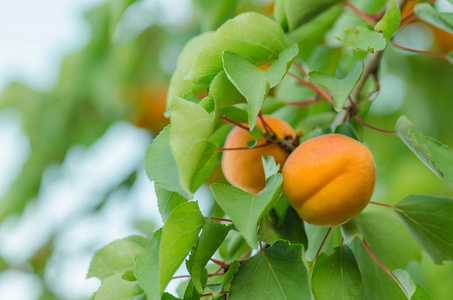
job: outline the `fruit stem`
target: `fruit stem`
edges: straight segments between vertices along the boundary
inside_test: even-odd
[[[323,247],[323,246],[327,239],[332,229],[332,227],[329,227],[323,240],[319,248],[318,249],[316,254],[313,260],[313,262],[311,268],[311,274],[312,274],[316,261]]]
[[[271,142],[267,142],[266,144],[256,146],[252,148],[244,147],[230,148],[226,148],[222,147],[218,148],[216,152],[228,151],[239,150],[252,150],[254,149],[268,146],[272,144]]]
[[[427,54],[447,59],[447,55],[446,54],[430,50],[419,50],[406,47],[396,43],[392,38],[391,42],[393,45],[394,46],[400,49],[412,52],[418,53]]]
[[[357,8],[357,7],[350,2],[343,2],[342,5],[350,8],[358,15],[360,16],[371,25],[375,26],[377,22],[371,16]]]
[[[386,207],[394,209],[396,208],[394,206],[382,203],[380,203],[371,201],[368,203],[372,204]]]
[[[392,271],[385,266],[379,259],[376,255],[371,249],[365,240],[363,240],[363,244],[367,250],[373,258],[388,275],[392,277],[392,278],[398,285],[405,294],[407,297],[407,295],[406,291],[402,285],[396,277],[392,272]]]
[[[266,132],[270,132],[276,136],[276,134],[272,129],[266,122],[263,117],[261,110],[258,115],[262,123],[264,128],[265,128]]]
[[[220,119],[231,124],[247,131],[249,131],[249,128],[248,127],[244,125],[229,119],[225,117],[221,117]]]
[[[380,129],[368,124],[358,117],[358,115],[354,115],[354,119],[361,124],[371,129],[381,132],[389,134],[391,134],[395,135],[397,133],[394,131],[392,131]]]
[[[218,270],[217,272],[209,274],[208,273],[208,278],[216,276],[221,276],[226,274],[224,273],[218,273]],[[182,276],[177,276],[170,278],[172,279],[189,278],[191,278],[191,275],[180,275]]]

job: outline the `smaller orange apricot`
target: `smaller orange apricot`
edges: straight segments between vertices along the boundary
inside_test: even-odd
[[[258,147],[267,144],[265,139],[259,140],[254,149],[247,149],[247,143],[249,141],[253,139],[246,130],[236,127],[230,131],[224,145],[225,149],[238,148],[246,148],[239,150],[228,150],[223,152],[222,163],[222,170],[226,178],[232,185],[251,193],[257,194],[266,186],[264,170],[262,163],[262,156],[273,156],[276,162],[282,167],[290,154],[276,144],[270,144],[263,147]],[[278,138],[282,139],[288,136],[295,137],[295,132],[291,126],[285,122],[273,116],[263,116],[266,124],[269,125]],[[258,119],[256,125],[264,129],[262,122]]]
[[[372,195],[376,179],[376,169],[374,159],[369,149],[359,142],[346,136],[338,134],[329,134],[313,138],[303,143],[290,154],[282,171],[283,181],[283,192],[289,203],[298,213],[301,218],[311,224],[322,226],[333,226],[342,224],[358,214],[366,207]]]
[[[135,126],[147,129],[156,135],[169,123],[169,119],[164,116],[166,109],[166,104],[167,86],[164,85],[160,86],[148,86],[142,90],[137,97],[136,101],[137,113],[134,121],[133,122]]]

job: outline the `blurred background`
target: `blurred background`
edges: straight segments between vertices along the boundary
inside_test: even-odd
[[[222,1],[200,0],[87,0],[45,1],[18,0],[0,2],[0,299],[24,300],[33,299],[88,299],[99,286],[98,278],[85,279],[91,258],[95,251],[113,240],[133,234],[147,235],[161,226],[153,185],[147,178],[143,168],[144,153],[154,137],[169,121],[164,117],[166,92],[171,74],[175,69],[178,56],[186,42],[192,37],[204,31],[216,29],[227,19],[245,11],[255,11],[272,16],[273,0],[230,0]],[[401,51],[389,46],[383,58],[380,77],[381,91],[371,105],[366,122],[389,130],[401,114],[407,115],[424,134],[432,136],[453,148],[453,92],[451,85],[453,66],[438,58]],[[362,128],[360,134],[375,156],[378,169],[378,183],[372,200],[393,204],[411,193],[422,193],[453,197],[452,190],[424,166],[398,138]],[[413,263],[409,270],[416,280],[437,299],[453,299],[450,280],[453,276],[453,263],[437,266],[424,256],[422,263]],[[453,50],[453,36],[420,21],[406,27],[398,36],[398,43],[417,49],[429,49],[446,53]],[[438,10],[453,11],[453,7],[446,1],[437,1]],[[210,197],[204,186],[198,197]],[[338,27],[330,32],[330,37],[340,33]],[[410,0],[408,9],[417,2]]]

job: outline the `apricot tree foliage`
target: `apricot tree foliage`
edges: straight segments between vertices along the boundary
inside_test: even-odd
[[[272,157],[263,157],[266,185],[256,196],[224,182],[211,184],[210,189],[215,200],[210,210],[202,212],[194,193],[217,171],[223,151],[235,151],[223,147],[224,139],[234,125],[250,131],[252,141],[243,147],[255,148],[258,141],[269,136],[271,128],[256,126],[263,114],[273,114],[306,133],[300,142],[323,134],[339,133],[366,143],[357,132],[375,130],[380,132],[383,141],[397,137],[433,172],[449,185],[453,187],[453,151],[447,146],[415,129],[414,125],[405,115],[399,118],[393,130],[380,129],[365,122],[370,102],[379,91],[379,63],[383,54],[393,46],[410,51],[414,50],[393,41],[400,30],[418,18],[451,32],[453,27],[452,15],[438,12],[430,3],[420,3],[406,15],[401,16],[400,8],[395,1],[368,1],[346,2],[338,0],[316,1],[294,0],[277,0],[272,18],[253,12],[243,13],[227,21],[215,31],[202,33],[189,41],[180,55],[177,68],[171,80],[167,100],[170,123],[154,140],[146,153],[145,168],[149,179],[154,181],[163,227],[148,237],[133,236],[111,243],[99,251],[92,260],[89,276],[98,277],[103,283],[92,299],[313,299],[432,299],[430,295],[414,281],[406,270],[410,261],[420,260],[422,250],[437,264],[453,260],[453,198],[425,195],[409,195],[395,204],[371,202],[375,206],[381,206],[383,210],[365,211],[344,224],[333,227],[319,227],[305,223],[288,203],[281,190],[283,179]],[[187,280],[182,282],[178,296],[164,290],[182,264],[187,270]],[[451,63],[451,55],[426,50],[426,55],[440,56],[445,64]]]

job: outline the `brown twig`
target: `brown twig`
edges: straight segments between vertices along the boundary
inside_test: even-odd
[[[229,264],[228,264],[223,261],[222,261],[215,259],[211,258],[210,260],[214,263],[222,267],[223,268],[228,268],[229,266]]]

